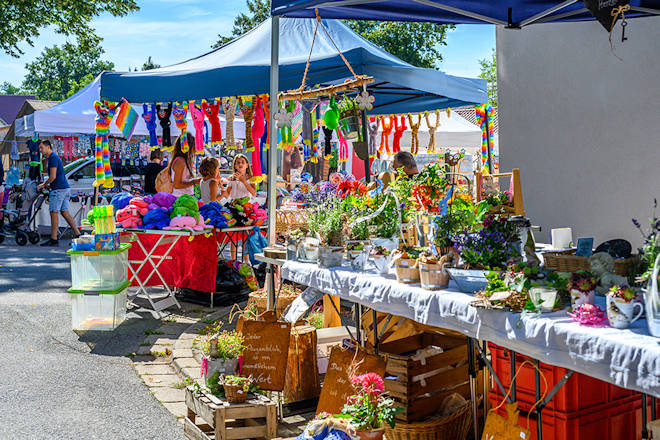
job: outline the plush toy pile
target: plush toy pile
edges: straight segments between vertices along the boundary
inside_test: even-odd
[[[267,212],[257,203],[251,203],[249,197],[235,200],[225,205],[215,202],[204,204],[191,195],[183,195],[178,198],[169,193],[161,192],[151,196],[135,197],[129,193],[118,193],[112,198],[110,203],[114,206],[117,226],[125,228],[133,228],[167,230],[201,230],[205,228],[214,227],[220,229],[235,226],[258,226],[263,224],[267,218]]]

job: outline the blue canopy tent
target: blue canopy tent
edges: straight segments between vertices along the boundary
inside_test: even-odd
[[[265,93],[269,91],[271,24],[269,19],[243,36],[211,52],[178,64],[142,72],[104,72],[101,77],[101,96],[106,99],[117,100],[124,98],[131,102],[158,102]],[[357,74],[373,76],[376,81],[367,88],[376,96],[374,114],[399,113],[453,107],[487,101],[486,80],[452,76],[433,69],[417,68],[401,60],[361,37],[339,20],[323,20],[323,24],[339,49]],[[293,18],[280,20],[279,80],[281,89],[294,89],[300,86],[316,25],[315,20]],[[341,82],[352,75],[327,35],[320,28],[315,40],[306,84],[328,84]]]
[[[315,17],[315,8],[322,18],[333,18],[390,21],[415,21],[454,24],[489,24],[502,25],[512,28],[518,28],[537,23],[592,20],[594,19],[581,0],[554,1],[550,0],[272,0],[271,12],[272,16],[299,17]],[[626,12],[626,17],[646,16],[660,14],[660,0],[633,0],[629,2],[630,10]]]

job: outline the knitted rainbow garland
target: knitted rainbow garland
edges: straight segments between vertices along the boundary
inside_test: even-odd
[[[176,125],[181,131],[180,138],[181,136],[181,151],[186,154],[189,150],[189,146],[187,136],[187,123],[186,118],[188,110],[188,102],[185,101],[181,104],[176,104],[172,113],[175,120]]]
[[[109,127],[114,117],[115,107],[110,103],[106,101],[96,101],[94,105],[97,115],[95,122],[95,130],[96,134],[95,141],[95,180],[92,186],[97,187],[101,185],[108,188],[112,188],[114,184],[112,172],[110,165],[109,142],[108,143]]]
[[[492,149],[494,145],[494,115],[495,117],[494,108],[489,104],[481,104],[475,106],[475,111],[477,122],[482,131],[481,154],[482,167],[484,170],[488,170],[488,145]]]
[[[138,114],[126,100],[124,99],[121,104],[115,121],[115,125],[122,131],[124,138],[130,141],[137,124],[139,118]]]

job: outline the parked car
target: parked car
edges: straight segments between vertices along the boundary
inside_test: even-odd
[[[93,184],[95,177],[95,159],[92,157],[77,159],[64,167],[65,173],[73,194],[80,192],[90,193],[94,191]],[[140,183],[142,186],[144,179],[144,165],[123,165],[120,163],[112,162],[112,167],[115,185],[129,185],[132,183]]]

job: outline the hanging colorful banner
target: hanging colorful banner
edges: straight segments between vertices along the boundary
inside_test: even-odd
[[[489,167],[489,154],[492,161],[492,151],[494,147],[494,120],[495,112],[493,107],[489,104],[481,104],[475,106],[476,120],[482,132],[481,151],[481,155],[482,169],[492,173],[496,171],[494,169],[490,170]]]

